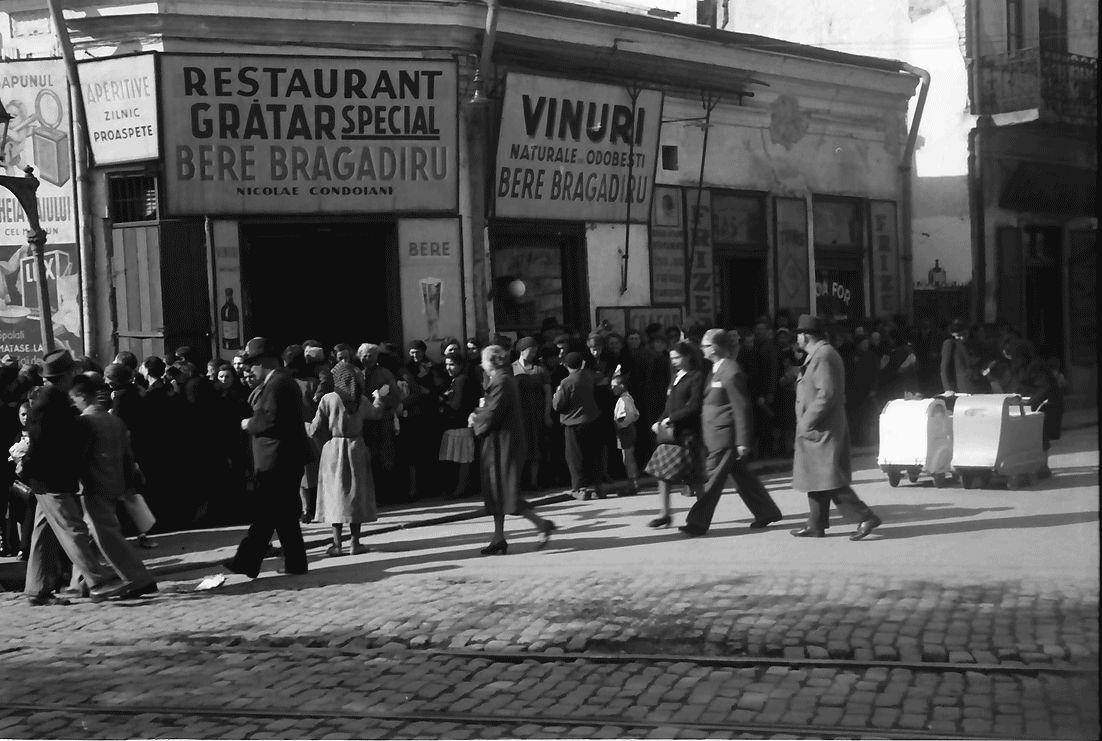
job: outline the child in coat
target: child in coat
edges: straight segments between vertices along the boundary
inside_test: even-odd
[[[639,473],[634,448],[637,434],[636,423],[640,415],[637,407],[626,386],[626,380],[620,366],[617,367],[611,380],[611,392],[616,399],[612,412],[617,440],[617,446],[621,452],[625,469],[629,479],[630,485],[627,493],[633,495],[638,493],[638,479]]]

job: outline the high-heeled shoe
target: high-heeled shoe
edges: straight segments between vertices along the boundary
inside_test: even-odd
[[[508,543],[504,540],[491,542],[487,547],[480,550],[481,555],[489,556],[490,555],[504,555],[507,553]]]
[[[344,555],[343,548],[336,545],[332,545],[327,548],[325,552],[325,556],[330,557],[340,557]]]
[[[668,527],[671,523],[671,517],[667,515],[652,520],[647,523],[647,526],[654,529]]]

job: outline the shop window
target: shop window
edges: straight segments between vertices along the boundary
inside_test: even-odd
[[[538,333],[545,320],[552,319],[577,328],[587,328],[589,315],[584,258],[584,235],[569,229],[563,230],[537,227],[523,228],[509,226],[496,228],[492,235],[493,300],[496,331],[521,336]]]
[[[713,244],[717,247],[733,247],[743,252],[764,253],[766,249],[766,236],[764,206],[764,198],[760,196],[728,193],[713,191],[712,198],[712,214]]]
[[[1006,7],[1007,35],[1007,52],[1012,53],[1018,51],[1024,47],[1024,36],[1022,0],[1007,0]]]
[[[159,217],[159,201],[155,176],[140,174],[110,177],[108,181],[109,195],[109,214],[114,223],[154,221]]]
[[[827,322],[852,323],[864,319],[867,313],[865,282],[865,203],[856,199],[830,198],[814,198],[813,203],[813,218],[815,257],[816,313]]]

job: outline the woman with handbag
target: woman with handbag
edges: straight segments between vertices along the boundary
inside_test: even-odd
[[[659,516],[648,523],[649,528],[666,528],[671,522],[669,489],[671,484],[687,484],[695,497],[704,481],[704,461],[701,426],[704,378],[699,350],[690,343],[681,340],[669,352],[672,377],[667,393],[667,400],[662,414],[653,427],[658,444],[645,469],[658,480]]]

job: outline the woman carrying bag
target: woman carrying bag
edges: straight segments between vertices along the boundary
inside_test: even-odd
[[[648,526],[654,528],[667,527],[671,521],[669,488],[671,484],[687,484],[695,497],[704,483],[704,461],[701,424],[704,379],[699,351],[691,343],[680,341],[669,352],[670,364],[673,377],[668,388],[666,404],[660,419],[653,426],[658,445],[644,470],[658,479],[659,517],[648,522]]]

